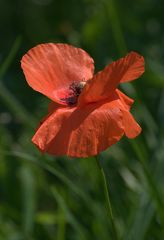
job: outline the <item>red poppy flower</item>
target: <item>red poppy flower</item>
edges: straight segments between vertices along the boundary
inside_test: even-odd
[[[144,58],[137,53],[131,52],[124,57],[110,64],[101,71],[94,75],[94,61],[84,50],[65,44],[57,44],[49,43],[47,44],[41,44],[31,49],[23,57],[21,61],[21,65],[28,83],[33,89],[42,93],[52,100],[49,106],[49,113],[42,121],[37,129],[35,134],[32,139],[33,143],[39,148],[41,152],[47,152],[54,155],[66,155],[76,157],[82,157],[93,156],[106,149],[118,141],[124,134],[129,138],[134,138],[141,132],[141,128],[136,122],[130,112],[130,107],[134,101],[117,89],[119,83],[135,80],[144,72]]]

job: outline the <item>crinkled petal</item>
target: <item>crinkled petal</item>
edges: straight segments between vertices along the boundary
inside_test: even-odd
[[[134,138],[140,134],[142,129],[141,128],[137,122],[135,120],[130,112],[131,105],[132,105],[134,101],[119,90],[117,88],[115,92],[116,93],[120,100],[121,101],[118,101],[119,106],[122,113],[123,119],[123,123],[124,131],[125,135],[129,138]]]
[[[108,98],[113,91],[115,90],[119,83],[124,82],[131,81],[139,77],[143,74],[144,70],[144,59],[142,56],[135,52],[131,52],[123,58],[120,59],[110,64],[101,71],[96,74],[90,81],[88,81],[83,91],[80,96],[78,101],[80,106],[84,105],[87,103],[95,102]]]
[[[109,102],[105,101],[100,103],[90,104],[84,108],[68,107],[59,108],[53,111],[50,115],[45,121],[39,128],[36,132],[32,140],[42,152],[47,152],[53,155],[66,155],[74,157],[83,157],[92,156],[96,155],[118,141],[124,134],[124,130],[122,118],[122,112],[119,106],[118,99],[113,99],[115,100]]]
[[[123,117],[123,122],[125,135],[129,138],[134,138],[140,134],[142,130],[141,128],[138,124],[133,117],[130,112],[125,110],[124,112],[122,109]]]
[[[24,72],[27,81],[30,86],[35,90],[42,93],[48,97],[52,100],[58,102],[62,104],[59,97],[64,97],[69,86],[73,82],[82,81],[86,81],[91,78],[92,78],[94,70],[94,62],[92,58],[83,50],[66,44],[58,44],[49,43],[38,45],[27,52],[23,57],[21,61],[21,66]]]
[[[130,110],[131,107],[134,102],[134,100],[129,97],[122,92],[118,89],[116,89],[116,93],[117,93],[121,101],[124,105],[127,110]]]
[[[63,107],[59,104],[55,102],[51,101],[48,106],[48,114],[41,119],[38,126],[37,126],[36,130],[38,130],[41,125],[48,119],[51,114],[52,113],[60,107],[60,108]]]
[[[48,113],[50,114],[57,110],[59,108],[61,108],[61,104],[60,106],[58,103],[51,101],[48,106]]]

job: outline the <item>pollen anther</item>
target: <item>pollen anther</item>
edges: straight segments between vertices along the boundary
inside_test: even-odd
[[[77,103],[78,98],[82,91],[86,83],[85,81],[77,82],[74,81],[69,87],[69,93],[67,97],[59,99],[61,100],[61,101],[66,103],[67,105],[71,106]]]

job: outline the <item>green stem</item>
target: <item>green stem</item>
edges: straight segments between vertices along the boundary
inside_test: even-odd
[[[107,211],[111,222],[113,235],[113,240],[118,240],[118,237],[117,230],[114,217],[113,213],[112,206],[110,198],[109,189],[109,183],[107,181],[105,173],[103,168],[97,155],[96,158],[95,156],[98,165],[101,172],[102,178],[103,180],[104,190],[106,201]]]

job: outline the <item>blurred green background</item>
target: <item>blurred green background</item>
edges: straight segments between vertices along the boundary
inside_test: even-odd
[[[102,154],[102,161],[110,186],[111,199],[117,227],[121,240],[164,240],[164,123],[164,29],[163,0],[60,0],[0,0],[0,240],[101,240],[113,240],[111,226],[106,213],[105,200],[100,172],[93,158],[81,159],[58,158],[50,156],[42,156],[31,143],[31,139],[38,122],[47,112],[48,99],[28,87],[20,66],[20,59],[30,48],[40,43],[49,42],[64,42],[83,48],[94,58],[97,71],[103,68],[109,62],[123,56],[131,50],[137,51],[146,58],[146,73],[138,80],[130,84],[124,84],[120,87],[128,95],[136,100],[132,110],[135,117],[143,129],[142,135],[135,140],[128,140],[124,137],[121,141]]]

